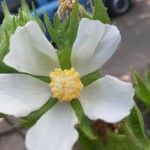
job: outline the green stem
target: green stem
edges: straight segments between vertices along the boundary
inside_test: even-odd
[[[81,130],[89,140],[97,140],[98,138],[94,133],[92,127],[92,122],[84,113],[84,111],[79,101],[80,100],[74,99],[75,100],[71,101],[72,108],[73,108],[75,112],[79,122],[79,124],[77,128],[79,129],[77,130]]]
[[[27,116],[22,118],[22,127],[27,127],[28,128],[34,125],[39,118],[50,109],[58,102],[56,99],[52,98],[49,99],[51,100],[49,100],[39,109],[31,113]]]
[[[86,75],[81,78],[81,82],[83,83],[84,87],[89,85],[93,82],[97,80],[103,76],[101,75],[99,70],[96,70],[96,71]]]
[[[74,99],[75,100],[71,101],[71,105],[75,112],[79,122],[80,124],[84,115],[84,112],[82,107],[79,101],[80,100]]]

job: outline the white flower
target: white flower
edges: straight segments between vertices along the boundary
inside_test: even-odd
[[[77,95],[81,94],[78,98],[83,108],[86,115],[91,119],[101,119],[107,122],[114,123],[119,121],[129,115],[130,111],[134,104],[133,99],[134,91],[132,86],[130,83],[126,83],[114,77],[107,75],[95,81],[88,86],[82,89],[82,84],[78,75],[83,76],[92,72],[98,69],[110,58],[117,48],[121,38],[118,30],[114,25],[103,24],[99,21],[94,21],[87,19],[82,19],[80,22],[77,37],[73,45],[71,57],[72,66],[76,69],[66,70],[67,77],[64,76],[64,72],[59,69],[54,68],[60,68],[60,66],[56,51],[46,38],[37,23],[32,21],[27,23],[23,28],[19,27],[11,38],[10,41],[10,50],[3,62],[21,72],[27,73],[29,74],[0,74],[0,112],[18,117],[25,116],[41,107],[51,97],[61,97],[63,101],[70,101],[69,94],[65,95],[67,91],[72,98]],[[73,110],[69,102],[59,102],[51,109],[39,119],[35,125],[28,131],[26,139],[26,145],[29,150],[70,150],[75,142],[78,138],[78,134],[74,127],[77,123],[77,119]],[[53,84],[44,83],[44,82],[30,75],[49,76],[50,71]],[[69,90],[66,85],[70,87]],[[69,81],[73,83],[71,85]]]

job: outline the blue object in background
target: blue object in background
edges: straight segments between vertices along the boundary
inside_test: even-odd
[[[44,9],[47,13],[51,21],[52,19],[53,21],[53,17],[58,8],[59,4],[59,1],[57,0],[36,0],[37,5],[38,5],[36,9],[36,11],[40,18],[41,16],[42,18],[42,12]],[[90,11],[91,9],[91,8],[90,4],[88,0],[79,0],[80,4],[84,6],[86,10]],[[31,14],[32,15],[34,15],[33,11]]]
[[[120,15],[128,11],[131,6],[133,0],[102,0],[104,4],[108,9],[109,14],[116,15]],[[37,2],[39,6],[37,8],[37,12],[39,16],[42,16],[42,9],[44,8],[48,14],[51,20],[52,20],[55,13],[57,9],[59,4],[58,0],[35,0],[35,2]],[[90,1],[95,1],[93,0],[79,0],[79,2],[87,11],[91,11],[92,10],[91,8]]]
[[[47,13],[50,19],[51,20],[52,20],[55,13],[58,7],[59,3],[59,1],[55,0],[54,0],[50,2],[49,2],[46,0],[37,0],[37,2],[38,8],[37,6],[36,11],[40,18],[41,16],[42,18],[42,12],[44,9]],[[31,14],[32,15],[34,15],[33,11]]]
[[[47,0],[37,0],[37,3],[41,6],[42,6],[48,3]]]
[[[52,20],[55,13],[57,9],[59,4],[59,0],[26,0],[30,7],[31,5],[31,3],[34,2],[36,7],[37,14],[42,18],[42,10],[45,9],[50,19],[51,20]],[[102,0],[104,4],[108,9],[109,14],[118,15],[125,13],[130,7],[132,3],[133,0]],[[20,5],[21,1],[22,0],[6,0],[8,7],[13,13],[17,13],[17,11]],[[79,0],[80,4],[84,6],[84,7],[87,11],[91,11],[91,8],[90,1],[95,1],[93,0]],[[2,6],[0,5],[0,23],[1,23],[3,19]],[[4,0],[0,0],[0,3],[1,5],[1,2]],[[31,14],[34,15],[33,11]]]

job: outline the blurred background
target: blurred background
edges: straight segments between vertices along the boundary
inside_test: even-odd
[[[144,74],[146,70],[148,64],[150,64],[150,0],[132,0],[132,2],[129,0],[121,0],[121,2],[118,0],[104,0],[104,3],[108,10],[114,24],[118,26],[122,36],[122,40],[119,47],[117,51],[109,61],[102,67],[101,71],[106,74],[114,75],[125,81],[131,81],[130,70],[131,66],[135,68],[139,73]],[[0,119],[0,150],[25,150],[24,141],[25,134],[25,130],[16,127],[17,123],[16,119],[12,118],[6,118],[4,119]],[[41,8],[44,7],[48,13],[51,20],[58,6],[58,1],[54,0],[36,0],[35,3],[36,9],[40,17],[41,15]],[[17,12],[17,8],[21,5],[19,0],[7,0],[8,5],[12,12]],[[145,115],[145,120],[146,128],[150,127],[150,123],[149,118]],[[86,9],[91,9],[88,4],[86,0],[82,0],[81,3],[85,5]],[[0,22],[2,22],[3,17],[2,13],[2,9],[0,6]],[[27,0],[31,7],[31,0]]]

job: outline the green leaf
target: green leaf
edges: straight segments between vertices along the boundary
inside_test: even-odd
[[[24,18],[23,13],[21,9],[19,9],[18,18],[19,19],[15,21],[17,21],[17,25],[19,26],[23,26],[22,25],[24,21]]]
[[[61,67],[63,70],[66,69],[70,69],[71,67],[71,50],[68,42],[66,42],[65,47],[63,50],[58,51],[58,56]]]
[[[84,112],[80,103],[79,100],[75,99],[76,100],[71,101],[72,108],[73,108],[75,112],[77,117],[78,117],[79,125],[76,127],[79,129],[86,135],[89,140],[97,140],[98,138],[94,133],[92,129],[92,121],[85,116]]]
[[[44,15],[46,19],[45,18],[45,22],[49,22],[47,24],[47,29],[49,32],[49,36],[53,37],[52,38],[52,42],[53,41],[56,43],[57,47],[59,50],[59,51],[63,50],[66,46],[66,43],[68,43],[70,39],[69,38],[68,30],[70,22],[69,16],[68,18],[66,17],[62,20],[64,21],[59,21],[58,17],[55,13],[54,18],[54,25],[52,26],[49,20],[48,16]]]
[[[15,30],[17,27],[17,18],[15,16],[13,19],[13,29]]]
[[[53,27],[46,12],[46,11],[43,10],[44,22],[48,31],[49,35],[51,38],[53,42],[55,42],[58,47],[60,44],[59,38],[57,32]]]
[[[129,139],[127,135],[119,134],[110,133],[108,139],[106,149],[109,150],[143,150],[141,149],[137,146],[135,145],[131,139]]]
[[[71,49],[72,47],[72,46],[76,38],[78,28],[79,22],[79,7],[78,0],[76,0],[76,2],[74,4],[73,9],[70,16],[69,25],[67,35],[70,47]]]
[[[54,28],[56,31],[60,30],[61,26],[61,22],[58,18],[57,14],[55,14],[54,17]]]
[[[26,0],[22,0],[21,7],[20,9],[19,7],[19,12],[16,19],[15,20],[16,25],[19,26],[24,26],[24,24],[31,20],[33,20],[33,18],[30,13],[30,9],[26,2]]]
[[[104,5],[102,1],[103,0],[94,0],[94,10],[93,19],[95,20],[99,20],[104,23],[110,23],[111,22],[107,12],[107,10]]]
[[[4,56],[7,54],[9,46],[9,36],[8,32],[4,30],[2,34],[2,31],[1,33],[3,37],[0,43],[0,73],[5,73],[18,72],[16,70],[9,67],[4,64],[3,61]]]
[[[137,95],[140,99],[141,100],[147,105],[150,106],[150,92],[146,85],[146,83],[144,83],[144,82],[137,72],[132,70],[133,82],[134,80],[136,92]]]
[[[83,131],[85,135],[91,140],[97,140],[98,138],[96,135],[93,131],[92,127],[93,123],[88,117],[84,115],[81,120],[79,127],[82,131],[82,133]]]
[[[3,30],[2,33],[3,38],[2,39],[0,43],[0,60],[2,60],[8,51],[9,45],[9,35],[7,31],[5,30]]]
[[[78,146],[79,150],[107,150],[105,149],[104,148],[104,147],[100,141],[99,139],[93,140],[89,140],[89,137],[88,139],[86,135],[85,137],[85,135],[80,128],[79,130],[78,128],[79,135]]]
[[[84,76],[84,77],[81,78],[81,82],[82,82],[84,86],[87,86],[98,79],[102,77],[99,71],[100,70],[98,70],[94,72]]]
[[[149,91],[150,91],[150,71],[148,70],[146,74],[146,85]]]
[[[92,19],[92,15],[87,12],[83,6],[79,4],[79,6],[80,14],[81,18],[85,18]]]
[[[39,118],[50,109],[57,103],[57,100],[52,98],[45,103],[47,104],[45,104],[39,109],[31,113],[27,116],[22,118],[21,122],[21,126],[27,128],[29,128],[34,125]]]
[[[6,1],[7,0],[3,0],[2,5],[4,16],[4,17],[8,17],[10,14]]]
[[[69,24],[70,20],[69,22],[69,18],[64,18],[64,21],[63,19],[62,23],[60,27],[60,32],[59,30],[61,37],[62,37],[64,41],[68,40],[66,36],[67,31],[68,33]]]
[[[26,2],[26,0],[22,0],[22,1],[21,5],[22,3],[21,7],[23,14],[23,16],[28,18],[30,15],[30,9]]]
[[[4,15],[4,19],[2,25],[1,24],[2,32],[5,31],[7,31],[8,34],[12,34],[10,33],[14,32],[14,30],[12,24],[14,16],[10,14],[9,10],[8,9],[6,1],[3,1],[2,4],[3,11]]]
[[[7,54],[9,47],[9,43],[10,37],[15,31],[18,26],[22,26],[26,24],[29,20],[32,20],[32,17],[30,15],[29,9],[27,4],[26,4],[25,0],[22,1],[22,6],[17,15],[14,15],[10,14],[10,13],[7,6],[6,1],[3,1],[2,4],[4,16],[4,19],[2,24],[0,28],[0,73],[12,73],[17,72],[16,70],[9,67],[4,64],[3,61],[4,56]]]
[[[130,115],[126,120],[125,118],[125,123],[126,129],[129,130],[127,131],[131,133],[129,134],[135,136],[133,137],[140,139],[138,140],[142,139],[146,139],[146,137],[144,129],[144,123],[142,115],[138,107],[136,105],[132,110]]]
[[[148,83],[150,84],[150,71],[147,71],[146,75],[148,75],[146,77],[148,78],[146,78]]]
[[[132,140],[136,146],[137,146],[142,150],[144,149],[142,148],[146,148],[150,146],[150,142],[145,134],[144,127],[144,123],[142,115],[138,107],[136,105],[132,110],[130,115],[127,119],[126,118],[124,122],[125,132],[130,140]]]
[[[34,16],[35,22],[36,20],[43,31],[45,33],[46,32],[44,23],[42,21],[38,15],[35,8],[34,4],[33,2],[32,7],[34,14]]]

